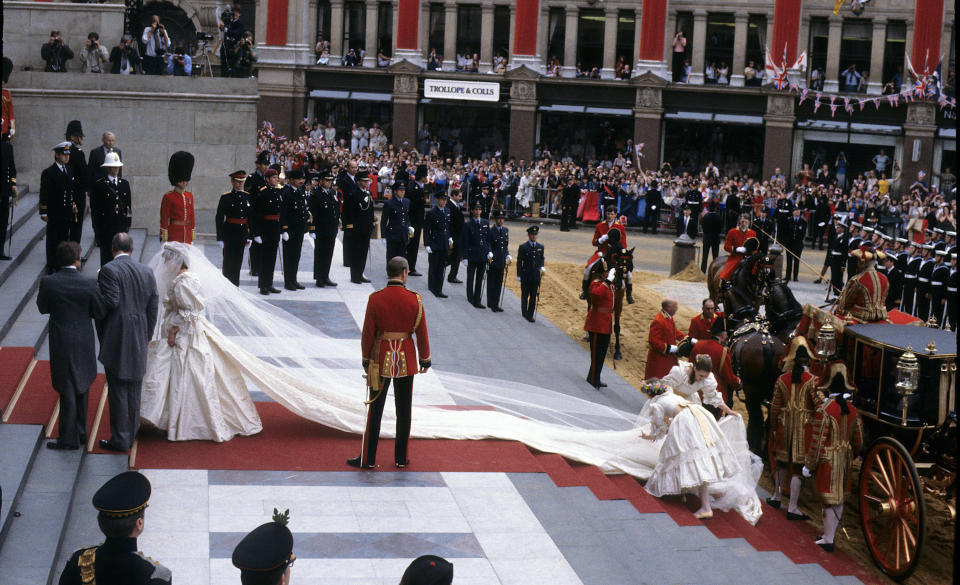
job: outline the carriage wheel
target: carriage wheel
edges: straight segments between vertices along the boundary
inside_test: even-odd
[[[922,488],[916,468],[906,448],[893,438],[883,437],[871,444],[861,469],[859,493],[860,513],[865,540],[875,563],[886,575],[898,580],[903,579],[910,575],[916,567],[923,546],[925,527],[925,511]]]

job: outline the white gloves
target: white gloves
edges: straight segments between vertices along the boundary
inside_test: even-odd
[[[255,236],[253,239],[253,241],[259,244],[262,244],[263,242],[261,237],[259,236]]]
[[[803,477],[810,478],[812,477],[812,473],[811,473],[810,469],[803,465],[802,469],[802,473]]]
[[[463,259],[462,261],[462,265],[464,266],[468,266],[468,261],[467,259]]]
[[[493,258],[493,254],[492,252],[488,252],[487,257],[488,260],[492,260]]]
[[[408,232],[411,237],[415,232],[415,229],[411,226],[408,227]]]
[[[286,232],[282,232],[281,237],[282,240],[284,241],[288,241],[289,239],[289,234]]]
[[[247,239],[245,245],[249,246],[251,244],[252,240],[248,239],[248,241]]]
[[[603,234],[598,240],[599,243],[601,244],[605,243],[608,239],[608,235],[607,234]]]
[[[546,270],[545,267],[541,267],[540,270],[541,273],[545,273]]]
[[[452,236],[451,238],[448,238],[448,245],[452,247],[454,243]]]
[[[508,264],[512,262],[512,256],[511,256],[508,254],[506,258],[506,261]]]
[[[668,347],[668,351],[667,353],[672,355],[676,353],[678,349],[676,345],[671,345]]]
[[[221,249],[225,248],[224,247],[224,242],[222,241],[217,241],[218,247]]]
[[[517,276],[517,281],[520,282],[521,282],[521,277],[519,276]]]
[[[316,234],[314,233],[310,233],[309,236],[311,239],[316,240]]]
[[[698,341],[698,339],[694,338],[691,337],[690,339],[693,345],[695,345]]]
[[[433,253],[431,247],[426,245],[425,250],[428,254],[432,254]]]
[[[746,251],[745,247],[741,246],[739,247],[738,247],[734,250],[738,253],[745,253]]]
[[[610,269],[608,273],[606,278],[608,282],[613,282],[615,278],[616,274],[616,269],[615,268],[611,269]]]

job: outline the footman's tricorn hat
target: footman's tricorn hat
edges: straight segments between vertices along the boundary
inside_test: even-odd
[[[194,157],[191,153],[184,151],[178,151],[171,155],[168,165],[168,178],[171,185],[175,185],[179,182],[191,180],[192,172],[195,161]]]
[[[105,516],[116,518],[122,518],[136,514],[147,507],[147,503],[151,494],[151,484],[145,476],[135,471],[127,471],[115,476],[109,480],[94,494],[92,502],[94,507]]]

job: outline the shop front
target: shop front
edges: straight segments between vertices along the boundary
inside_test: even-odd
[[[794,176],[802,170],[804,164],[808,164],[814,172],[825,164],[829,166],[831,174],[835,175],[841,156],[846,162],[846,188],[856,176],[875,169],[873,158],[882,154],[902,167],[903,147],[903,131],[901,126],[855,122],[839,120],[814,120],[808,119],[797,123],[792,171]],[[887,175],[891,178],[892,164],[887,169]]]
[[[712,161],[724,174],[758,178],[761,171],[764,149],[764,137],[763,117],[758,115],[731,114],[696,111],[680,110],[665,112],[663,128],[663,162],[670,164],[676,174],[683,171],[698,172]]]
[[[444,157],[462,156],[467,157],[494,156],[497,152],[506,157],[509,143],[510,111],[506,96],[502,96],[503,84],[496,82],[484,82],[449,79],[426,78],[422,82],[422,96],[419,101],[416,148],[421,152],[436,153]]]
[[[601,107],[555,103],[539,106],[538,110],[537,145],[543,150],[548,150],[554,157],[571,159],[578,162],[600,159],[614,159],[619,152],[626,153],[627,141],[632,139],[634,131],[634,116],[631,108]]]

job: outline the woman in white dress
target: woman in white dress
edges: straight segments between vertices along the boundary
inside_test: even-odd
[[[226,441],[237,435],[254,435],[263,429],[252,399],[235,370],[226,367],[221,345],[222,335],[204,316],[204,299],[200,280],[190,272],[186,245],[176,242],[164,243],[162,255],[168,283],[164,290],[163,304],[158,322],[159,334],[149,343],[147,369],[142,389],[141,418],[154,427],[166,432],[168,439],[173,441],[196,440]]]
[[[692,403],[709,405],[728,415],[736,415],[736,413],[726,405],[717,389],[717,383],[712,371],[712,361],[709,355],[703,354],[697,356],[695,363],[681,362],[672,368],[662,381],[672,388],[674,392]]]

